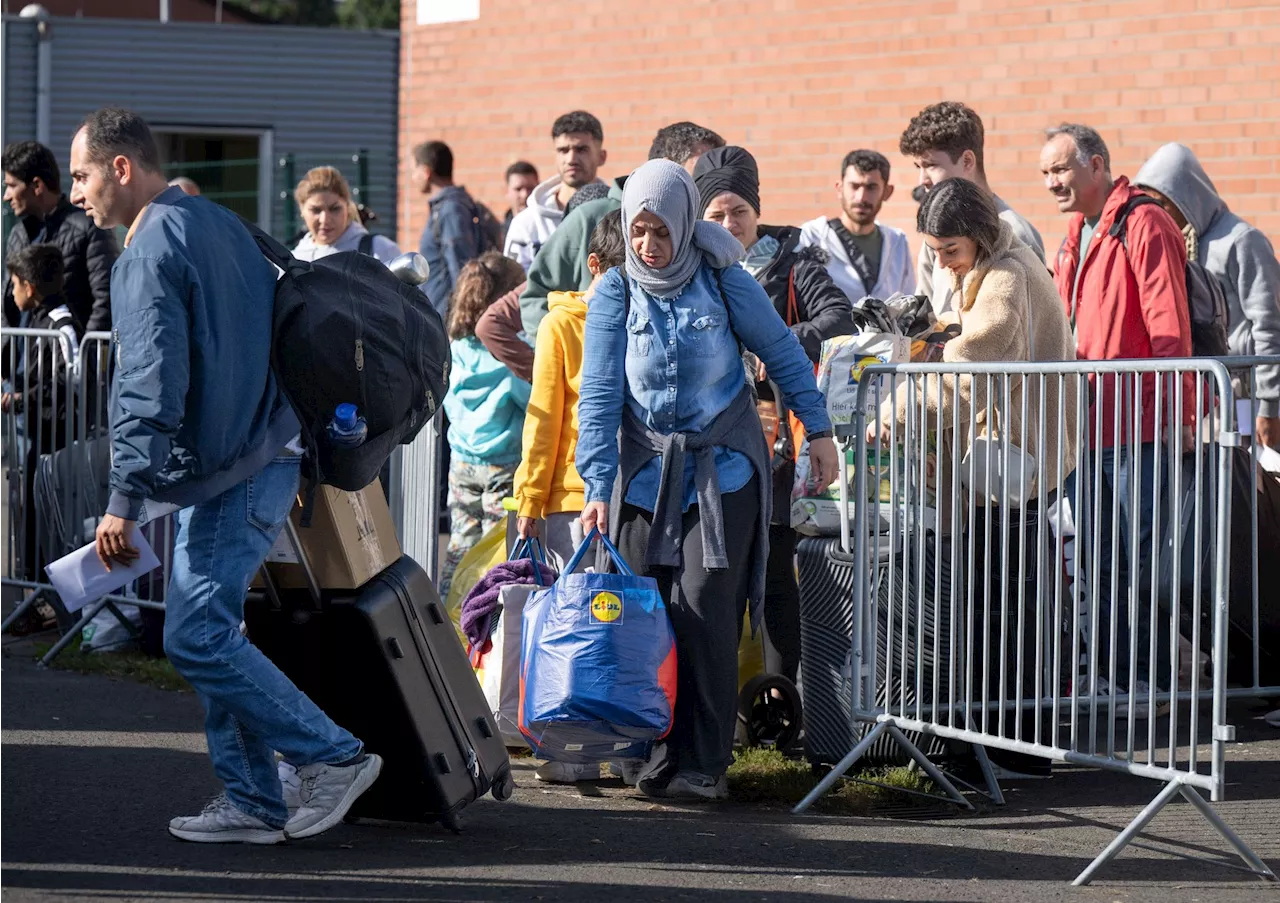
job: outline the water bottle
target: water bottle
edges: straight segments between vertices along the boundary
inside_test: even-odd
[[[327,428],[329,439],[335,447],[348,449],[357,447],[363,444],[367,437],[367,423],[363,417],[359,417],[356,405],[348,403],[336,405],[334,415]]]

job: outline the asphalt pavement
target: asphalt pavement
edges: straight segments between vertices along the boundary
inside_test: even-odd
[[[0,661],[0,813],[3,901],[549,901],[553,903],[655,901],[818,903],[854,900],[977,901],[1211,901],[1280,900],[1280,891],[1238,872],[1143,849],[1129,849],[1088,888],[1071,888],[1069,882],[1160,789],[1153,781],[1090,770],[1067,770],[1049,780],[1008,785],[1008,805],[961,817],[932,811],[928,818],[794,817],[784,810],[739,805],[676,807],[653,804],[615,781],[567,788],[538,786],[528,759],[518,764],[518,791],[509,802],[483,801],[465,811],[461,836],[437,826],[343,825],[318,838],[275,847],[184,844],[165,832],[170,816],[195,813],[218,789],[205,754],[200,705],[193,694],[168,692],[126,681],[36,668],[28,642],[9,642]],[[1241,741],[1228,755],[1228,800],[1217,809],[1272,867],[1280,866],[1280,732],[1264,726],[1256,710],[1232,710]],[[1182,841],[1209,853],[1225,846],[1189,805],[1174,802],[1151,825],[1152,842]]]

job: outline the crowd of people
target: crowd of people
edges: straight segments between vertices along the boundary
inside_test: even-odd
[[[419,248],[431,267],[425,300],[440,313],[451,341],[452,375],[447,398],[451,535],[440,584],[514,497],[520,536],[540,539],[561,567],[591,529],[609,533],[634,571],[656,577],[676,634],[679,682],[674,728],[630,779],[653,798],[724,799],[736,714],[737,648],[745,614],[765,628],[768,670],[794,677],[801,656],[794,534],[786,511],[797,454],[808,454],[810,479],[818,491],[837,479],[839,459],[814,369],[824,341],[854,331],[854,304],[866,295],[924,294],[938,318],[959,325],[959,337],[942,348],[945,362],[1183,358],[1192,354],[1187,267],[1191,258],[1219,281],[1229,303],[1232,354],[1280,354],[1280,265],[1266,236],[1231,213],[1190,148],[1162,147],[1132,180],[1113,173],[1105,140],[1088,125],[1049,128],[1040,160],[1044,184],[1066,218],[1066,238],[1053,256],[1034,227],[995,194],[985,165],[983,121],[962,102],[929,105],[907,124],[898,147],[919,172],[921,249],[913,262],[907,234],[877,221],[894,188],[889,160],[876,149],[856,148],[837,163],[838,212],[795,226],[763,226],[761,177],[752,152],[691,121],[660,128],[645,161],[608,185],[597,177],[607,158],[601,121],[583,110],[565,114],[550,129],[557,174],[541,182],[532,163],[514,162],[504,174],[510,210],[500,219],[454,182],[454,155],[443,141],[414,148],[409,179],[429,204]],[[166,181],[147,124],[127,111],[103,110],[86,119],[72,146],[70,200],[51,151],[28,141],[4,149],[5,197],[20,220],[7,245],[6,323],[55,322],[77,330],[117,327],[118,349],[111,501],[97,536],[103,560],[128,560],[139,500],[166,494],[182,502],[165,647],[206,703],[211,757],[227,792],[200,816],[175,820],[170,829],[187,839],[268,842],[325,831],[376,776],[378,764],[234,630],[249,578],[261,563],[297,492],[297,426],[266,365],[273,275],[234,216]],[[1121,590],[1149,578],[1155,485],[1130,494],[1130,457],[1101,453],[1127,439],[1104,430],[1060,458],[1072,478],[1103,491],[1091,504],[1120,511],[1124,529],[1137,531],[1138,560],[1112,560]],[[342,174],[326,166],[307,173],[294,194],[307,230],[294,252],[307,260],[350,249],[390,262],[400,248],[365,229]],[[1258,375],[1256,441],[1280,448],[1280,376],[1264,367]],[[199,323],[159,322],[142,300],[188,290],[200,283]],[[271,753],[282,751],[306,779],[302,809],[285,806]],[[1145,398],[1137,462],[1154,453],[1156,404]],[[760,400],[774,402],[787,426],[766,438],[757,412]],[[202,330],[247,337],[235,350],[193,344]],[[1046,502],[1059,474],[1041,473],[1032,501]],[[577,780],[586,774],[572,768],[547,768],[543,780]],[[130,229],[123,254],[105,228]]]
[[[468,449],[449,471],[453,530],[443,580],[467,548],[502,517],[497,496],[514,493],[520,536],[543,536],[555,561],[566,561],[585,528],[608,529],[635,570],[659,577],[676,628],[681,681],[676,727],[639,780],[652,793],[719,798],[731,743],[736,638],[748,603],[764,624],[767,669],[794,678],[801,651],[795,545],[787,507],[796,450],[807,447],[819,486],[835,477],[835,454],[812,378],[823,340],[853,332],[852,305],[867,295],[924,294],[940,321],[958,324],[960,336],[942,347],[946,362],[1150,359],[1192,356],[1187,260],[1198,261],[1223,285],[1229,307],[1232,355],[1280,353],[1280,268],[1266,236],[1230,213],[1192,152],[1179,144],[1162,147],[1132,180],[1113,173],[1105,140],[1086,124],[1047,129],[1040,164],[1045,186],[1068,219],[1058,254],[1047,256],[1041,233],[995,193],[985,166],[983,121],[965,104],[945,101],[925,108],[906,126],[898,147],[918,171],[920,252],[913,262],[907,234],[877,221],[894,190],[889,160],[875,149],[857,148],[842,158],[836,187],[840,213],[792,227],[763,226],[759,168],[750,151],[695,123],[679,122],[658,131],[647,163],[606,186],[595,174],[607,158],[601,122],[581,110],[561,116],[551,128],[558,173],[534,187],[526,208],[511,216],[503,251],[528,275],[522,286],[488,280],[483,312],[454,362],[470,375],[480,354],[493,374],[482,394],[464,377],[451,401],[450,446]],[[1029,454],[1045,463],[1025,509],[1049,503],[1058,485],[1087,487],[1081,521],[1119,501],[1122,530],[1138,533],[1138,556],[1102,547],[1102,567],[1119,574],[1120,597],[1149,582],[1156,508],[1170,489],[1150,460],[1156,451],[1155,378],[1143,379],[1143,427],[1132,439],[1105,428],[1082,448],[1053,428]],[[1261,404],[1253,430],[1260,444],[1280,445],[1277,371],[1263,367],[1253,388]],[[785,449],[763,443],[751,402],[775,398],[796,417]],[[1048,423],[1076,421],[1076,398],[1049,386],[1044,402]],[[961,407],[982,407],[981,387],[959,379]],[[540,777],[570,781],[590,770],[547,766]],[[1105,424],[1111,423],[1109,382],[1097,386]],[[463,232],[475,218],[471,203],[453,214]],[[1109,449],[1132,441],[1139,446],[1135,462]],[[478,457],[479,441],[500,429],[504,438]],[[755,353],[746,378],[740,371],[742,350]],[[452,304],[470,309],[477,303],[458,290]],[[1143,484],[1136,503],[1127,488],[1140,474]],[[440,142],[429,142],[418,154],[441,153]],[[1140,641],[1139,670],[1150,673]]]

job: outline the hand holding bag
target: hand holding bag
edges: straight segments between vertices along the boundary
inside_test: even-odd
[[[674,715],[676,688],[676,653],[674,633],[655,579],[636,576],[609,540],[593,528],[551,588],[536,592],[524,611],[520,688],[519,729],[538,756],[550,760],[584,764],[610,760],[647,758],[654,742],[670,732]],[[573,573],[595,539],[603,545],[619,573]]]

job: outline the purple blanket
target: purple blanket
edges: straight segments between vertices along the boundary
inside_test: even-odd
[[[489,570],[476,584],[469,593],[462,604],[460,624],[471,648],[483,653],[488,645],[494,617],[498,608],[500,588],[505,585],[516,584],[550,586],[557,577],[556,571],[547,565],[526,558],[502,562]]]

